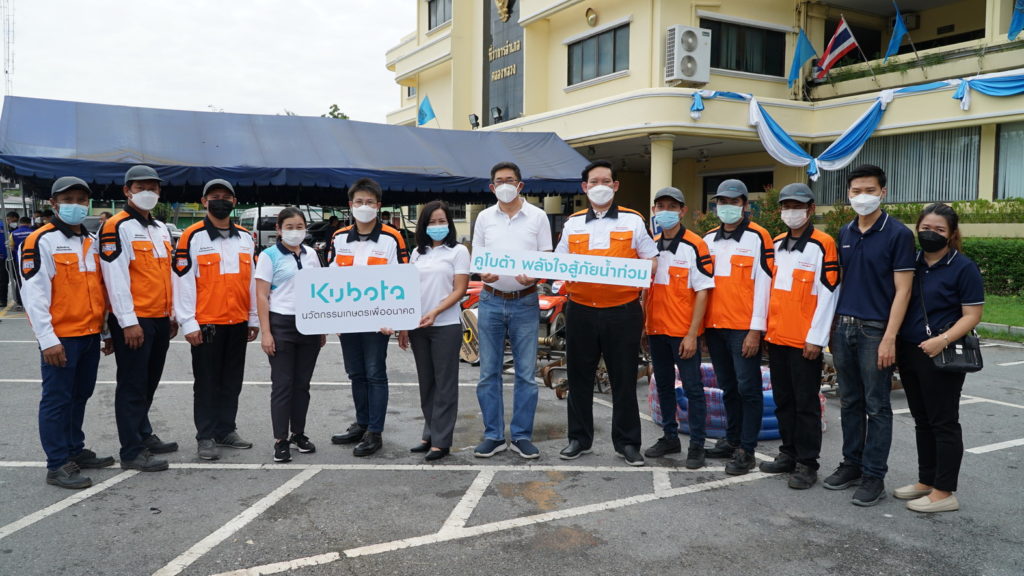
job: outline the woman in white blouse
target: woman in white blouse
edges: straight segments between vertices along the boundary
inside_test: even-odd
[[[277,215],[278,242],[261,253],[256,268],[257,309],[263,331],[261,344],[271,363],[271,420],[275,439],[274,462],[287,462],[291,460],[290,446],[294,444],[300,453],[315,453],[315,445],[303,434],[310,400],[310,383],[318,355],[326,340],[325,336],[300,334],[296,329],[294,285],[297,272],[304,268],[317,268],[321,266],[315,251],[303,244],[306,234],[306,221],[302,211],[288,206]]]
[[[416,229],[416,245],[411,260],[420,273],[422,318],[417,329],[399,334],[399,344],[404,350],[411,344],[416,365],[420,390],[421,406],[425,421],[421,443],[410,450],[415,453],[425,453],[425,460],[434,461],[445,457],[450,453],[458,406],[459,353],[462,337],[459,302],[465,293],[469,282],[470,255],[467,249],[456,241],[456,231],[448,205],[437,199],[426,204],[419,216]]]

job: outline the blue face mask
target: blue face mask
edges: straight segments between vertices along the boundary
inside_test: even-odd
[[[662,211],[656,212],[653,217],[654,222],[662,229],[665,230],[671,229],[679,225],[680,217],[678,212],[671,210]]]
[[[83,222],[88,213],[88,207],[80,204],[60,204],[58,210],[59,218],[65,223],[71,225],[78,225]]]
[[[726,224],[733,224],[739,222],[743,215],[743,207],[736,205],[718,204],[716,208],[716,214],[721,221]]]
[[[434,226],[427,226],[426,231],[427,235],[434,241],[442,241],[449,235],[449,225],[436,225]]]

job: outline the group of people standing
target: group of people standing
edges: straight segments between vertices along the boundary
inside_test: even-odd
[[[819,391],[824,348],[830,345],[838,374],[842,406],[843,462],[822,484],[832,491],[858,485],[852,503],[868,507],[882,499],[893,422],[889,399],[893,367],[898,364],[917,429],[920,480],[893,493],[918,511],[956,510],[956,482],[963,450],[957,407],[965,375],[937,370],[931,359],[979,322],[984,293],[978,268],[959,251],[958,215],[943,203],[927,207],[915,225],[920,249],[915,256],[913,232],[880,209],[887,192],[885,172],[870,164],[855,168],[848,177],[848,197],[858,217],[843,228],[838,241],[814,227],[815,196],[804,183],[788,184],[778,197],[787,232],[774,238],[750,218],[748,191],[738,179],[722,182],[713,198],[721,225],[701,236],[682,224],[688,210],[682,191],[668,186],[654,194],[651,237],[643,215],[614,202],[619,183],[610,162],[594,161],[582,171],[582,185],[590,207],[568,217],[556,246],[545,213],[525,200],[520,169],[507,161],[492,167],[490,188],[498,201],[477,216],[473,250],[541,251],[651,260],[653,283],[647,288],[568,282],[566,335],[568,383],[567,443],[558,456],[570,461],[590,452],[594,441],[593,396],[595,371],[603,360],[612,388],[611,436],[614,450],[629,466],[682,451],[674,383],[681,381],[688,404],[686,468],[703,468],[707,457],[728,459],[724,471],[736,475],[752,471],[764,406],[760,358],[766,344],[781,442],[776,460],[759,465],[763,472],[789,474],[789,487],[806,490],[817,481],[821,443]],[[166,470],[169,464],[156,456],[179,448],[155,435],[148,416],[171,340],[180,329],[192,350],[197,453],[200,459],[217,460],[220,448],[252,448],[235,429],[247,344],[262,332],[261,347],[270,359],[274,461],[289,462],[293,445],[302,454],[317,450],[304,431],[313,371],[326,337],[299,333],[295,321],[295,276],[301,268],[322,266],[314,251],[303,244],[307,223],[301,210],[285,208],[277,217],[278,242],[256,257],[252,236],[229,219],[237,199],[229,181],[211,180],[203,189],[206,218],[185,230],[175,249],[165,226],[151,217],[163,182],[151,167],[135,166],[125,176],[126,209],[106,220],[95,242],[82,227],[90,192],[87,183],[71,176],[58,179],[51,190],[56,217],[27,238],[20,254],[23,294],[42,354],[43,396],[40,406],[40,433],[47,456],[47,482],[75,489],[91,484],[79,471],[115,463],[85,448],[81,427],[86,403],[94,387],[101,346],[117,360],[116,412],[123,469]],[[469,251],[457,242],[451,209],[441,200],[427,203],[419,214],[411,258],[401,233],[379,219],[382,190],[372,179],[360,179],[348,189],[353,224],[334,231],[326,264],[338,267],[412,263],[420,273],[422,317],[417,328],[397,333],[399,347],[413,349],[424,421],[421,441],[410,449],[432,462],[450,454],[458,406],[459,347],[462,337],[459,305],[470,279]],[[541,456],[532,439],[538,391],[534,380],[539,311],[536,278],[483,273],[478,316],[480,376],[476,390],[485,429],[473,455],[484,459],[508,449],[529,460]],[[388,403],[387,351],[392,329],[339,335],[355,409],[355,421],[331,443],[352,444],[355,457],[380,451]],[[664,421],[662,436],[641,454],[641,428],[635,388],[641,339],[646,331]],[[706,449],[706,403],[700,368],[702,341],[707,346],[727,415],[726,436]],[[510,345],[515,375],[508,435],[502,390],[506,339]],[[926,330],[926,315],[944,332]]]

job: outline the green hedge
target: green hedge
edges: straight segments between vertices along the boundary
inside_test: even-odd
[[[976,237],[963,239],[963,252],[978,264],[983,276],[986,294],[1009,295],[1024,295],[1024,238],[980,238]]]

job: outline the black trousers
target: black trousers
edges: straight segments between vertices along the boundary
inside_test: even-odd
[[[268,358],[271,368],[271,417],[274,436],[277,440],[288,440],[289,429],[294,434],[303,435],[310,401],[310,383],[320,351],[320,335],[303,335],[295,328],[295,315],[284,315],[270,312],[270,328],[275,344],[275,355]]]
[[[141,347],[133,350],[126,345],[123,331],[113,314],[108,314],[108,325],[113,342],[116,365],[115,414],[120,444],[120,457],[122,461],[134,459],[143,450],[143,440],[154,433],[148,415],[162,375],[169,346],[170,326],[169,318],[138,318],[139,326],[143,330],[144,339]]]
[[[612,390],[612,442],[616,451],[621,451],[624,446],[631,445],[639,448],[641,444],[641,428],[636,390],[639,351],[643,325],[643,313],[639,301],[635,300],[624,305],[607,308],[594,308],[570,301],[567,310],[566,339],[567,370],[569,394],[567,404],[568,436],[570,440],[577,440],[585,449],[592,446],[594,434],[592,405],[596,372],[600,359],[604,358]]]
[[[821,354],[814,360],[803,359],[803,349],[768,343],[769,364],[776,416],[782,441],[780,452],[790,456],[799,463],[806,465],[817,471],[822,439],[821,410],[819,395],[823,358]]]
[[[202,344],[191,348],[194,379],[194,419],[197,431],[196,440],[220,439],[236,429],[235,421],[242,384],[248,335],[248,324],[244,322],[230,325],[201,325],[204,340]]]
[[[430,442],[432,446],[440,448],[451,448],[458,409],[459,350],[462,342],[462,328],[460,324],[440,326],[432,326],[416,329],[409,332],[409,337],[415,361],[419,386],[421,408],[425,421],[422,435],[422,439]]]
[[[915,422],[916,441],[919,463],[919,482],[939,490],[953,492],[957,490],[958,476],[964,451],[961,426],[959,422],[959,406],[962,389],[966,374],[938,370],[931,359],[914,344],[900,340],[897,349],[897,361],[900,375],[910,410]]]

